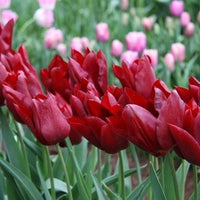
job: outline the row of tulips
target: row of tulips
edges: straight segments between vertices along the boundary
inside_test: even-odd
[[[115,76],[120,82],[122,87],[108,84],[108,69],[106,59],[102,51],[95,52],[88,50],[83,54],[73,49],[68,62],[58,55],[53,58],[48,67],[40,71],[41,82],[35,69],[30,62],[25,47],[22,45],[16,52],[12,47],[12,41],[13,21],[11,20],[5,26],[0,28],[0,41],[1,63],[0,72],[0,94],[1,106],[6,105],[12,113],[15,119],[19,122],[28,126],[39,142],[45,145],[51,145],[59,143],[62,146],[66,146],[64,138],[69,137],[72,144],[79,144],[84,136],[91,143],[105,152],[113,154],[127,148],[131,142],[142,149],[156,156],[163,156],[170,151],[175,151],[179,156],[196,165],[200,165],[199,155],[200,149],[199,129],[200,109],[199,105],[200,99],[200,82],[193,77],[189,78],[189,88],[183,88],[179,86],[172,90],[161,80],[156,78],[149,56],[145,56],[137,60],[130,64],[122,62],[121,66],[113,65],[113,72]]]

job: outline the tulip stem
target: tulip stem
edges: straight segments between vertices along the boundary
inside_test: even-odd
[[[51,191],[51,194],[52,200],[56,200],[56,196],[54,184],[54,178],[53,174],[52,165],[50,157],[49,150],[47,146],[45,146],[45,152],[47,156],[46,156],[48,164],[48,169],[50,176]]]
[[[56,145],[58,152],[58,154],[60,158],[63,169],[64,170],[65,180],[67,187],[68,194],[69,198],[69,200],[73,200],[73,196],[72,195],[70,183],[69,178],[68,172],[66,168],[65,162],[63,156],[60,146],[58,144]]]
[[[193,173],[194,187],[194,200],[198,200],[198,188],[197,173],[197,166],[196,165],[192,165],[193,169]]]
[[[101,165],[102,162],[101,157],[101,151],[102,150],[98,149],[98,178],[100,185],[101,183],[102,178]]]
[[[173,179],[175,191],[176,199],[179,200],[180,200],[180,198],[178,184],[176,176],[176,172],[174,166],[172,155],[171,153],[167,153],[167,157],[169,161],[170,166]]]
[[[122,195],[122,200],[125,200],[126,199],[125,188],[124,176],[124,172],[123,157],[121,150],[119,153],[119,173],[120,173],[119,177],[120,191],[119,193],[123,194]]]

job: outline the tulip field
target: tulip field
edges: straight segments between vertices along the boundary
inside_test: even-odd
[[[0,0],[0,200],[189,200],[200,200],[200,57],[200,2],[196,0],[143,0],[139,1],[129,0],[25,0]]]

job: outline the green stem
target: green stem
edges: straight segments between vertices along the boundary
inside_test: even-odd
[[[170,166],[173,179],[174,185],[175,190],[176,200],[180,200],[180,198],[178,184],[176,176],[176,172],[174,166],[172,155],[171,153],[167,153],[167,157],[169,161]]]
[[[24,158],[24,165],[25,163],[26,172],[27,176],[31,179],[31,175],[29,165],[28,158],[25,145],[23,139],[24,132],[22,127],[21,124],[17,123],[14,119],[16,127],[18,134],[17,133],[20,142]]]
[[[22,29],[19,29],[19,32],[18,30],[19,34],[26,32],[25,31],[35,20],[36,19],[32,18],[28,20],[23,24],[24,25],[20,28]]]
[[[194,187],[194,200],[198,200],[198,188],[197,173],[197,166],[196,165],[192,165],[193,169],[193,173]]]
[[[69,200],[73,200],[73,196],[72,195],[70,183],[69,178],[68,172],[66,168],[65,162],[63,156],[60,146],[58,144],[56,145],[58,152],[58,154],[60,158],[61,162],[64,172],[66,185],[67,185],[67,189],[69,197]]]
[[[183,158],[182,163],[182,179],[181,184],[182,182],[181,187],[181,200],[184,200],[185,190],[185,166],[186,162]]]
[[[45,149],[46,158],[47,158],[48,169],[50,177],[51,191],[51,196],[52,200],[56,200],[56,196],[54,184],[54,179],[52,165],[50,157],[49,150],[47,146],[46,145],[44,149]]]
[[[125,188],[124,175],[124,171],[123,158],[121,150],[119,153],[119,171],[120,175],[119,178],[120,182],[119,180],[120,186],[120,192],[122,195],[122,200],[125,200],[126,198]]]
[[[99,183],[101,183],[102,177],[101,164],[102,164],[101,155],[101,151],[102,150],[98,149],[98,179]]]
[[[130,147],[132,152],[132,153],[136,166],[137,173],[138,183],[141,184],[142,182],[142,178],[141,174],[140,165],[136,150],[135,146],[134,146],[132,143]]]

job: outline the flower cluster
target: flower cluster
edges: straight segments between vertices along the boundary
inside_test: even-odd
[[[11,46],[12,40],[13,21],[9,21],[5,26],[0,29],[0,37],[1,55],[0,59],[1,69],[0,89],[1,105],[6,105],[13,114],[14,118],[19,122],[27,125],[39,142],[45,145],[50,145],[58,143],[65,146],[65,138],[69,137],[73,145],[81,142],[82,137],[86,138],[92,144],[108,153],[115,153],[128,147],[130,143],[133,143],[142,149],[156,156],[164,156],[167,151],[174,151],[181,157],[195,164],[200,165],[199,157],[200,149],[199,131],[200,125],[199,121],[200,117],[200,82],[193,77],[189,79],[189,89],[180,87],[170,90],[162,80],[156,78],[149,56],[145,56],[130,63],[126,62],[122,62],[121,66],[113,65],[113,72],[115,76],[121,83],[121,87],[108,84],[108,69],[106,59],[102,51],[94,52],[87,49],[84,54],[72,49],[68,62],[64,61],[61,56],[56,55],[49,64],[47,68],[41,69],[40,74],[41,82],[34,68],[29,61],[27,53],[24,46],[21,46],[18,51],[14,51]],[[46,91],[43,91],[41,81]]]

